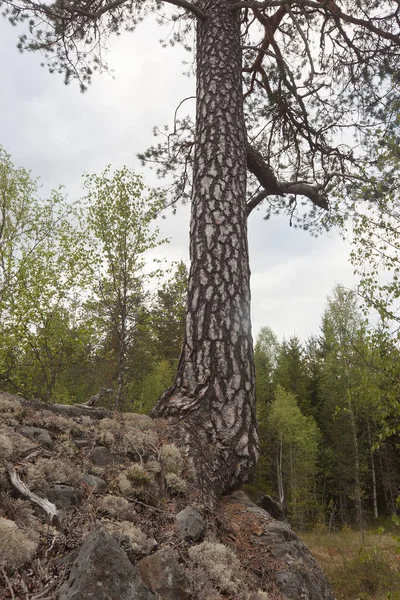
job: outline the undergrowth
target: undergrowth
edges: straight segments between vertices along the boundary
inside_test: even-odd
[[[324,571],[333,588],[337,600],[400,600],[400,556],[397,551],[397,543],[395,537],[387,533],[369,532],[364,535],[364,542],[360,533],[352,531],[347,529],[340,533],[308,533],[301,536]]]

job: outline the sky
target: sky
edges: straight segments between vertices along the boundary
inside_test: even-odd
[[[179,48],[162,47],[158,40],[165,34],[150,17],[139,25],[135,32],[110,39],[107,60],[114,73],[96,74],[87,92],[81,95],[77,84],[65,86],[61,75],[51,75],[40,65],[42,58],[37,54],[20,54],[16,47],[18,32],[4,19],[0,20],[0,144],[10,154],[14,164],[31,170],[33,175],[40,178],[44,197],[51,189],[63,184],[71,202],[82,195],[81,177],[84,172],[100,173],[109,162],[115,168],[125,165],[142,174],[148,186],[159,184],[153,173],[140,165],[136,155],[154,143],[153,126],[171,125],[176,107],[183,98],[194,94],[194,79],[186,76],[182,60],[189,60],[190,56]],[[327,297],[338,283],[352,288],[356,283],[348,259],[350,245],[333,232],[314,238],[309,233],[291,228],[286,216],[274,217],[265,222],[262,209],[249,216],[249,241],[251,273],[253,338],[263,326],[270,326],[281,340],[295,334],[303,341],[313,334],[318,334]],[[162,236],[170,237],[170,244],[164,248],[167,260],[188,260],[189,206],[179,208],[176,215],[170,213],[159,223]]]

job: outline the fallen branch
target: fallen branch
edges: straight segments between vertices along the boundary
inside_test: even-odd
[[[113,414],[113,411],[105,409],[94,408],[88,405],[63,405],[46,403],[38,400],[29,400],[15,396],[14,398],[19,401],[24,405],[39,410],[45,410],[53,412],[53,413],[65,415],[69,417],[75,417],[88,416],[94,419],[99,420],[106,418],[112,418]]]
[[[32,502],[36,504],[44,510],[48,517],[50,524],[60,529],[61,524],[59,515],[55,505],[46,499],[41,498],[32,492],[27,487],[18,476],[14,467],[12,464],[7,462],[6,467],[11,483],[19,493],[28,498]]]

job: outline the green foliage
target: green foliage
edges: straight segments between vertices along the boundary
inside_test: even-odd
[[[316,508],[313,504],[313,483],[316,470],[316,462],[320,437],[320,432],[313,417],[304,415],[299,408],[296,397],[278,385],[268,417],[268,426],[269,438],[272,444],[271,452],[275,466],[276,474],[276,486],[281,502],[285,502],[290,516],[294,525],[300,528],[305,526],[308,516]]]
[[[69,205],[60,190],[53,191],[47,200],[38,197],[38,183],[26,170],[14,166],[8,154],[0,147],[0,193],[1,197],[0,238],[0,381],[11,390],[18,390],[28,395],[37,395],[47,399],[52,395],[61,373],[66,366],[72,347],[78,351],[88,342],[88,334],[78,316],[70,316],[70,309],[76,302],[79,292],[89,279],[87,258],[81,227],[81,215],[76,206]]]
[[[182,260],[177,266],[173,277],[162,285],[161,289],[157,291],[151,314],[152,322],[152,326],[155,338],[155,348],[160,358],[167,360],[173,365],[177,366],[181,350],[185,326],[186,308],[186,299],[188,279],[188,272],[185,264]]]
[[[360,533],[347,528],[343,532],[334,534],[323,534],[307,533],[302,536],[305,542],[323,569],[333,588],[334,593],[337,600],[399,600],[400,578],[400,572],[398,566],[398,558],[395,553],[394,543],[390,535],[371,532],[366,533],[363,540]]]
[[[154,225],[154,221],[164,206],[163,198],[155,196],[143,183],[141,177],[133,173],[126,167],[112,172],[109,165],[101,175],[86,175],[84,181],[88,211],[87,223],[90,236],[90,251],[95,258],[96,274],[96,282],[87,305],[96,328],[102,339],[107,352],[108,361],[113,365],[111,377],[116,387],[115,404],[116,408],[122,408],[125,402],[128,382],[126,374],[130,354],[140,334],[146,328],[148,295],[146,283],[160,275],[160,269],[154,268],[151,272],[146,269],[146,254],[168,240],[159,240],[159,230]]]
[[[387,114],[391,122],[387,129],[378,131],[370,140],[371,152],[375,166],[373,182],[371,184],[361,185],[353,192],[356,200],[354,207],[354,216],[348,227],[352,238],[352,250],[350,256],[354,271],[359,278],[359,292],[364,301],[364,309],[365,315],[371,307],[378,312],[384,327],[390,329],[391,321],[399,322],[400,268],[398,257],[400,246],[399,196],[400,182],[399,174],[400,158],[399,152],[400,132],[399,102],[393,104]]]
[[[273,397],[274,387],[274,375],[276,367],[277,357],[279,345],[277,338],[273,331],[268,327],[263,327],[258,335],[254,349],[254,353],[256,393],[256,406],[259,429],[260,454],[256,469],[256,476],[254,486],[258,491],[269,492],[269,442],[267,422],[268,410]]]
[[[355,599],[366,600],[372,598],[387,598],[389,592],[391,598],[395,598],[390,594],[398,592],[400,584],[400,574],[394,570],[391,564],[386,558],[381,556],[376,548],[371,551],[367,551],[361,548],[357,556],[344,564],[336,567],[330,574],[330,579],[335,590],[338,590],[337,595],[338,600],[348,600]]]
[[[280,347],[275,375],[276,383],[280,385],[286,390],[291,392],[296,395],[299,406],[303,413],[309,415],[311,414],[311,406],[309,390],[309,382],[306,369],[306,362],[304,356],[304,350],[297,336],[293,336],[287,341],[283,341]]]

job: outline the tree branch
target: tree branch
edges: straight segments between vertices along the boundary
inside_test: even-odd
[[[186,0],[162,0],[163,2],[172,4],[185,9],[194,14],[199,20],[203,21],[207,19],[207,14],[201,10],[198,6]]]
[[[50,524],[60,528],[60,518],[56,506],[47,499],[43,499],[31,492],[18,476],[13,465],[7,462],[6,467],[11,483],[17,490],[20,493],[34,503],[41,507],[45,511],[48,516]]]
[[[321,191],[319,187],[305,182],[282,182],[278,181],[274,173],[264,160],[260,152],[248,143],[247,146],[247,168],[257,179],[263,188],[256,196],[247,203],[247,216],[268,196],[273,195],[282,196],[286,194],[302,195],[308,198],[317,206],[328,211],[329,205],[326,196]]]
[[[68,7],[63,7],[71,13],[76,13],[91,19],[95,20],[104,14],[126,3],[128,0],[113,0],[97,10],[93,12],[80,9],[74,6]],[[207,16],[198,6],[187,0],[162,0],[162,2],[171,4],[185,9],[192,13],[201,20],[205,20]],[[32,3],[32,7],[36,5]]]
[[[302,0],[301,6],[320,9],[324,9],[327,14],[345,22],[357,25],[377,35],[382,38],[393,42],[397,45],[400,45],[400,35],[382,29],[373,24],[372,20],[368,20],[355,17],[343,12],[339,6],[332,0]],[[231,7],[231,11],[244,8],[262,9],[287,5],[300,4],[298,0],[287,1],[283,0],[267,0],[264,2],[259,2],[251,0],[242,0],[244,1],[234,3]]]

